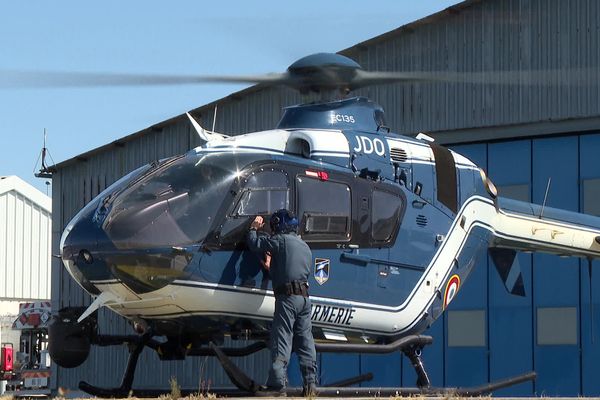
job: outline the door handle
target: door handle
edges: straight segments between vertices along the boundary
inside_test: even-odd
[[[420,209],[424,208],[424,207],[427,203],[424,201],[417,200],[413,200],[412,202],[412,206],[415,208]]]

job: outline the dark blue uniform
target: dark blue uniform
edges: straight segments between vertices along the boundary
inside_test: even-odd
[[[287,380],[286,370],[292,350],[297,353],[305,388],[316,385],[316,354],[312,332],[311,318],[311,304],[309,298],[299,295],[275,294],[275,307],[271,338],[272,367],[269,373],[267,384],[270,388],[277,389],[285,388]],[[280,233],[272,236],[260,235],[254,230],[250,230],[247,237],[247,243],[250,249],[255,252],[271,252],[271,262],[270,273],[274,290],[294,281],[307,282],[311,270],[312,254],[307,244],[296,233]]]

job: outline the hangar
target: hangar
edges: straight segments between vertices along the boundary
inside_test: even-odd
[[[600,4],[591,0],[466,0],[447,9],[341,51],[367,69],[471,72],[524,70],[547,71],[548,85],[530,85],[525,79],[514,85],[432,84],[389,85],[359,90],[356,94],[369,97],[383,106],[392,131],[412,135],[423,131],[484,167],[503,195],[542,204],[549,178],[551,183],[546,205],[600,216],[600,165],[595,161],[600,150],[600,94],[597,85],[581,85],[569,70],[588,71],[599,66]],[[502,395],[600,395],[597,360],[600,356],[599,317],[592,311],[600,309],[599,274],[588,275],[586,262],[537,254],[519,254],[527,296],[522,299],[508,295],[487,260],[482,260],[446,314],[430,328],[435,344],[425,350],[425,361],[435,386],[471,386],[533,370],[539,374],[535,383],[526,383],[497,392]],[[60,234],[73,215],[104,188],[139,165],[188,150],[198,144],[197,138],[183,114],[53,166],[53,253],[57,253]],[[301,102],[300,96],[285,88],[252,87],[190,111],[204,126],[212,126],[213,110],[218,103],[216,130],[228,134],[237,134],[274,127],[283,107]],[[414,386],[415,377],[409,362],[398,354],[379,356],[325,354],[320,357],[321,380],[330,382],[368,372],[375,374],[368,386]],[[229,383],[216,361],[192,358],[184,362],[159,362],[155,355],[145,352],[133,386],[164,389],[173,375],[183,387],[218,386]],[[125,349],[94,349],[86,362],[75,370],[57,368],[53,376],[53,387],[75,387],[80,379],[104,386],[116,385],[127,360]],[[52,280],[52,307],[81,306],[92,302],[55,259]],[[100,313],[100,325],[106,334],[129,332],[126,322],[105,311]],[[269,356],[263,352],[240,362],[244,370],[265,371]]]

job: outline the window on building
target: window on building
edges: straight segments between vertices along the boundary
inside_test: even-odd
[[[537,345],[576,345],[578,341],[577,338],[577,311],[576,307],[554,307],[550,308],[537,308]]]
[[[371,236],[374,241],[389,241],[394,234],[398,226],[400,214],[402,210],[402,201],[400,197],[391,193],[378,190],[374,190],[372,198],[373,199],[371,213],[372,225]]]
[[[301,232],[305,240],[312,241],[347,241],[350,237],[351,205],[351,194],[349,186],[343,183],[315,179],[300,175],[297,179],[298,209],[298,215],[300,219]]]
[[[600,179],[588,179],[583,181],[583,213],[593,215],[600,216],[600,202],[597,200],[600,199]]]
[[[477,347],[486,346],[486,316],[484,310],[463,310],[459,311],[447,311],[448,331],[448,347]]]

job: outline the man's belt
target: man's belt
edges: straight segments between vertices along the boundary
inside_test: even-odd
[[[308,290],[308,282],[295,280],[289,283],[283,284],[274,289],[274,295],[301,295],[304,297],[309,297]]]

